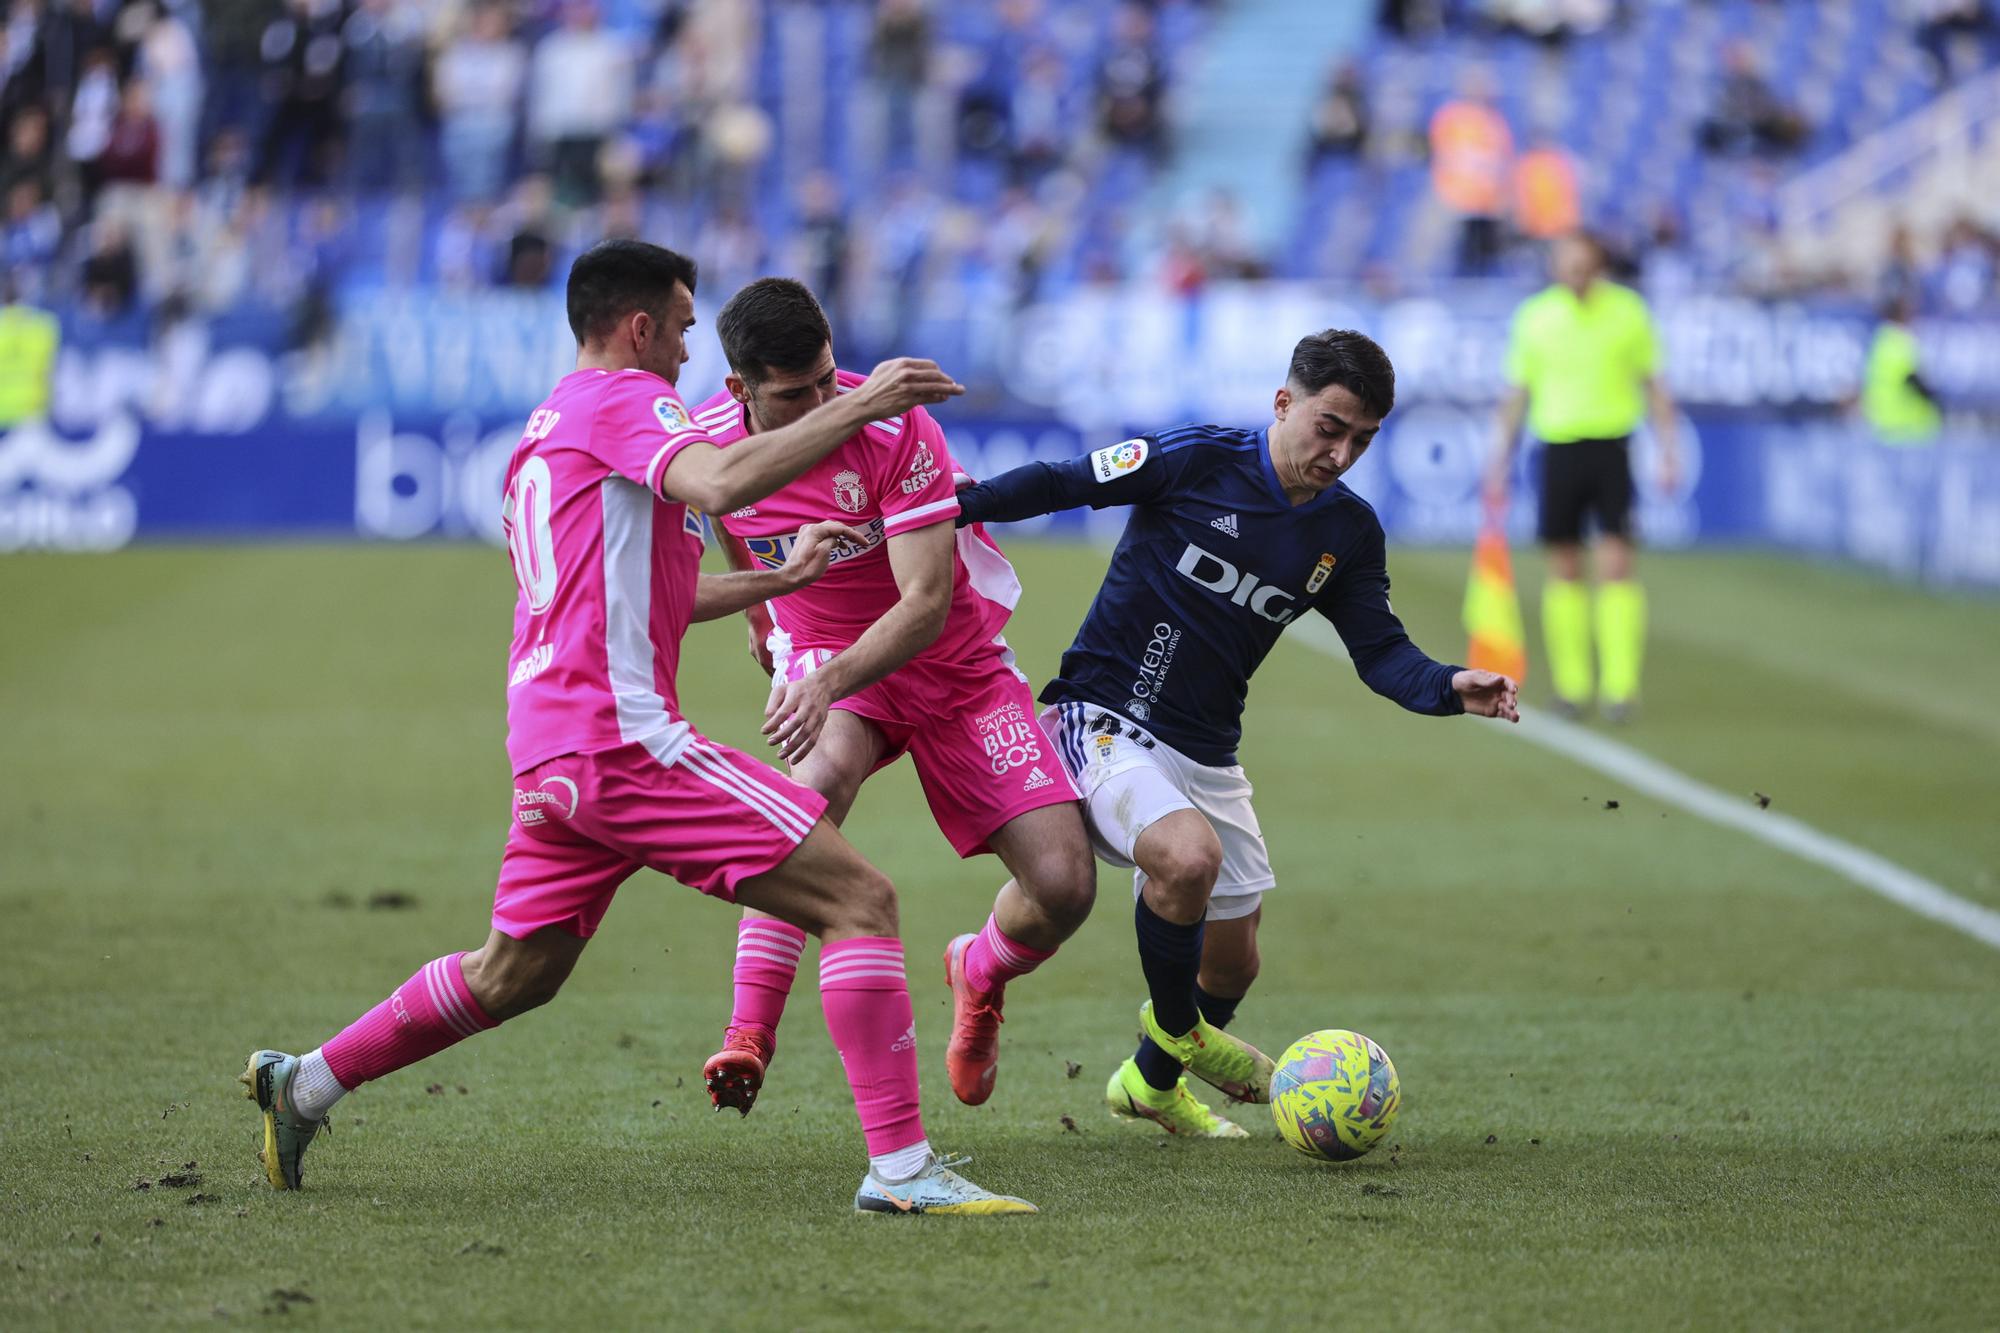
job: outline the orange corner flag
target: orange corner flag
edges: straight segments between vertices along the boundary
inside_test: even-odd
[[[1475,548],[1463,612],[1464,624],[1470,637],[1467,664],[1471,668],[1496,672],[1510,677],[1518,684],[1524,681],[1527,667],[1522,614],[1512,572],[1508,545],[1503,528],[1496,519],[1484,525]]]

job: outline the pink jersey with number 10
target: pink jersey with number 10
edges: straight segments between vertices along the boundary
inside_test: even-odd
[[[814,585],[768,604],[781,638],[780,655],[814,649],[840,652],[901,599],[885,546],[887,538],[939,523],[953,523],[959,511],[953,480],[956,470],[940,426],[922,407],[869,424],[790,484],[758,503],[715,518],[729,533],[743,540],[758,567],[776,570],[784,564],[803,524],[831,519],[845,522],[868,535],[865,548],[837,547],[826,574]],[[956,534],[952,598],[946,626],[914,662],[952,661],[995,641],[1018,599],[1021,587],[1009,561],[984,534],[968,528]],[[693,413],[695,427],[723,448],[747,438],[747,409],[724,391],[703,402]],[[865,376],[837,371],[840,392],[846,393],[865,381]]]
[[[646,371],[582,369],[564,377],[530,419],[505,475],[504,528],[517,575],[518,595],[508,674],[508,749],[516,774],[557,755],[641,742],[661,764],[671,764],[689,738],[690,726],[678,713],[675,679],[681,641],[690,620],[703,544],[701,517],[659,491],[668,465],[682,447],[709,437],[695,425],[673,385]]]

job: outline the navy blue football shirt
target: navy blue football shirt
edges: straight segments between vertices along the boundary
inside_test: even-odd
[[[1041,701],[1079,701],[1120,712],[1197,762],[1211,766],[1233,765],[1250,678],[1288,625],[1307,612],[1321,613],[1336,627],[1366,685],[1414,712],[1443,716],[1464,711],[1450,681],[1459,668],[1434,661],[1414,645],[1390,605],[1383,530],[1372,508],[1342,482],[1295,507],[1274,474],[1266,431],[1190,424],[1143,436],[1062,463],[1031,463],[959,491],[960,523],[1013,521],[1069,508],[1131,506],[1131,513],[1094,602]]]

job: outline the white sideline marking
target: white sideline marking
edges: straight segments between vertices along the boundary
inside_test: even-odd
[[[1962,898],[1947,889],[1876,854],[1825,833],[1793,817],[1755,808],[1742,799],[1697,781],[1630,746],[1558,717],[1523,706],[1519,726],[1501,725],[1507,733],[1565,757],[1684,811],[1739,832],[1830,870],[1857,885],[1921,915],[1958,930],[2000,950],[2000,912]],[[1314,619],[1290,625],[1288,636],[1326,655],[1347,659],[1345,649],[1333,628]]]

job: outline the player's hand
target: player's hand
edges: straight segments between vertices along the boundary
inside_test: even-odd
[[[800,529],[793,547],[780,571],[790,589],[794,591],[807,587],[823,576],[829,566],[836,544],[843,542],[858,549],[866,549],[867,535],[848,524],[836,521],[821,521],[807,524]]]
[[[1504,513],[1509,499],[1509,479],[1507,467],[1503,466],[1488,467],[1482,481],[1482,492],[1484,501],[1490,512]]]
[[[787,764],[795,764],[803,760],[815,746],[834,699],[830,683],[824,670],[807,673],[774,689],[766,706],[763,734]]]
[[[755,621],[746,617],[749,643],[749,653],[753,660],[768,678],[775,675],[775,662],[768,645],[768,636]]]
[[[852,392],[857,403],[866,409],[871,420],[897,415],[917,405],[939,403],[964,392],[965,388],[930,360],[911,358],[894,358],[878,364],[863,383]]]
[[[1517,682],[1506,676],[1481,670],[1460,670],[1452,678],[1452,687],[1462,700],[1465,712],[1472,715],[1501,718],[1513,724],[1519,721]]]

